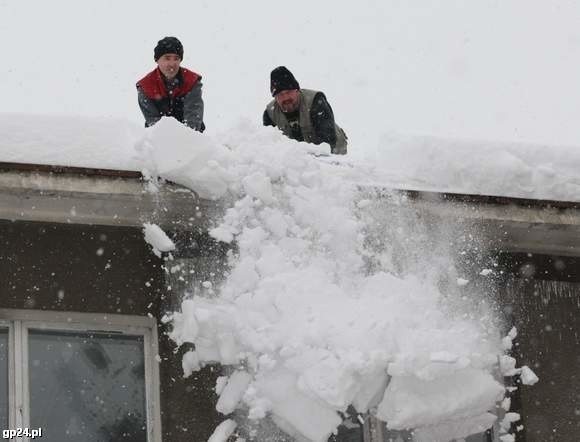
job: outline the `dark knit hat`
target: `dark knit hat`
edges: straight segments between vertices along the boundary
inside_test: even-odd
[[[271,90],[272,96],[276,96],[280,92],[286,90],[300,89],[299,84],[291,72],[284,66],[280,66],[271,71],[271,84],[270,88]]]
[[[184,51],[181,42],[175,37],[165,37],[160,40],[154,50],[154,60],[157,62],[159,58],[165,54],[177,54],[182,60]]]

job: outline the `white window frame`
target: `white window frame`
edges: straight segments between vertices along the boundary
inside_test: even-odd
[[[10,429],[23,428],[30,428],[30,415],[28,369],[28,330],[54,330],[104,333],[111,332],[129,336],[142,336],[145,367],[145,390],[147,430],[147,442],[161,442],[160,389],[157,323],[153,317],[95,313],[59,312],[32,310],[0,309],[0,327],[8,329],[8,345],[9,355],[8,359],[9,421]],[[28,436],[15,439],[19,442],[29,442]],[[43,428],[43,432],[49,432],[50,428]]]

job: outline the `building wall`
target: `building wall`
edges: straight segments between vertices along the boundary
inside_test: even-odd
[[[179,303],[175,288],[169,291],[163,261],[155,256],[143,239],[142,231],[137,228],[96,226],[48,223],[0,221],[0,307],[5,308],[84,312],[146,316],[150,314],[159,319]],[[208,367],[185,380],[182,375],[181,358],[184,348],[175,353],[175,346],[166,336],[166,326],[160,324],[158,330],[159,338],[162,424],[163,441],[206,441],[218,422],[222,419],[215,410],[215,395],[213,391],[216,374]],[[203,247],[192,247],[188,257],[191,263],[201,258]],[[202,277],[193,272],[189,278]]]
[[[529,365],[539,377],[539,382],[531,387],[516,383],[517,389],[512,395],[513,409],[521,414],[523,430],[517,433],[516,442],[577,442],[580,431],[580,259],[572,257],[520,253],[503,255],[500,260],[507,276],[503,280],[499,291],[500,301],[506,317],[506,323],[515,325],[519,331],[513,353],[520,365]]]

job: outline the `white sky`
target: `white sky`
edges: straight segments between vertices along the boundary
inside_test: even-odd
[[[275,65],[286,64],[295,74],[302,86],[325,91],[340,123],[351,137],[351,149],[375,147],[381,133],[390,132],[553,144],[577,144],[580,137],[580,6],[576,1],[485,0],[471,1],[458,0],[438,1],[370,0],[348,2],[299,0],[284,2],[207,0],[162,2],[150,1],[0,0],[0,37],[3,60],[0,66],[0,112],[113,116],[141,122],[141,115],[136,102],[135,81],[155,66],[151,55],[158,38],[175,34],[185,45],[184,65],[203,74],[208,132],[225,129],[242,117],[258,121],[269,96],[269,72]]]

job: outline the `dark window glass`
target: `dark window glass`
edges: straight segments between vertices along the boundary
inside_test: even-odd
[[[85,441],[90,442],[117,442],[121,441],[142,442],[147,441],[143,341],[142,337],[103,333],[35,330],[29,330],[29,372],[31,428],[43,427],[43,442]]]

